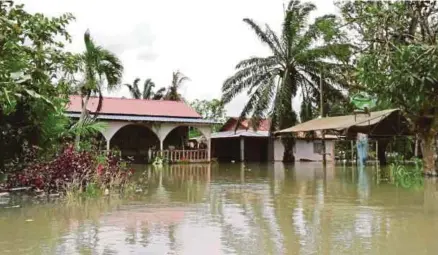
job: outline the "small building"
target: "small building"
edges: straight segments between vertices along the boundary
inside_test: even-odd
[[[210,152],[209,148],[197,149],[191,149],[188,145],[188,138],[189,128],[195,128],[199,130],[205,138],[205,143],[209,147],[211,133],[213,122],[204,119],[193,109],[184,102],[180,101],[153,100],[131,99],[104,97],[101,109],[97,117],[98,120],[107,123],[108,127],[102,134],[107,150],[112,149],[117,149],[121,151],[122,156],[133,158],[135,162],[148,162],[154,157],[158,155],[162,156],[174,162],[182,161],[195,162],[210,161]],[[81,113],[81,96],[70,96],[70,102],[67,107],[66,111],[66,115],[72,118],[79,118]],[[98,97],[93,97],[89,100],[87,109],[90,113],[94,113],[98,104]]]
[[[358,134],[366,134],[368,138],[376,141],[376,153],[380,163],[385,165],[386,161],[385,151],[390,139],[399,136],[409,136],[413,135],[409,128],[409,124],[407,119],[403,115],[399,109],[389,109],[385,110],[372,112],[356,112],[355,114],[320,118],[314,119],[280,131],[276,132],[276,135],[291,134],[298,135],[311,132],[317,133],[323,131],[328,138],[328,134],[335,135],[335,137],[341,137],[345,140],[350,140],[352,143],[358,136]],[[353,147],[351,151],[352,153],[351,158],[353,161]],[[329,148],[330,144],[326,147]]]
[[[211,156],[219,161],[225,162],[236,161],[262,162],[273,161],[283,161],[284,147],[280,137],[273,137],[270,132],[271,121],[267,119],[261,120],[258,127],[254,128],[250,120],[244,120],[238,123],[238,118],[232,117],[226,122],[218,132],[212,134],[211,139]],[[322,141],[320,137],[307,137],[303,134],[298,134],[295,141],[294,154],[296,161],[322,161]],[[334,142],[337,136],[326,136],[326,153],[328,161],[334,160]]]
[[[313,136],[311,135],[305,135],[307,134],[302,132],[295,134],[295,143],[293,151],[294,156],[296,161],[323,161],[323,146],[321,134],[320,132],[316,132]],[[326,155],[326,161],[335,161],[335,142],[338,137],[334,135],[327,135],[323,138],[325,139]],[[276,137],[274,140],[274,161],[282,161],[284,152],[284,147],[280,137]]]

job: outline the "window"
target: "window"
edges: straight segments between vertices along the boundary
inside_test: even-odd
[[[314,141],[313,144],[313,149],[314,153],[318,154],[322,154],[323,152],[323,146],[322,141]]]

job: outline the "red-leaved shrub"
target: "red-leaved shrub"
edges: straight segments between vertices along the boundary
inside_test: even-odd
[[[116,178],[120,182],[125,182],[132,172],[127,170],[127,163],[121,160],[121,158],[115,154],[103,155],[88,151],[79,151],[74,150],[73,146],[68,146],[63,152],[53,160],[48,162],[38,163],[29,166],[22,171],[12,174],[8,176],[7,185],[8,188],[24,187],[30,187],[33,189],[43,190],[47,192],[62,192],[70,184],[74,182],[79,183],[83,188],[90,182],[99,182],[99,184],[108,185]]]

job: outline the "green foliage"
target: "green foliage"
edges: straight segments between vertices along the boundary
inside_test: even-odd
[[[399,107],[404,111],[411,121],[413,129],[427,131],[438,124],[436,120],[438,113],[438,94],[436,90],[438,75],[436,68],[438,59],[436,29],[438,22],[438,10],[435,1],[391,1],[377,2],[356,1],[352,2],[342,2],[340,6],[345,21],[357,39],[356,43],[360,51],[358,56],[357,71],[356,75],[360,89],[378,97],[386,106]]]
[[[410,188],[415,189],[423,187],[424,180],[423,173],[423,166],[421,160],[414,158],[415,166],[410,166],[403,163],[403,157],[401,157],[390,165],[391,174],[394,178],[396,185],[405,188]]]
[[[218,131],[221,126],[226,122],[226,113],[223,102],[222,101],[217,99],[207,100],[199,100],[197,99],[190,103],[190,106],[194,109],[205,119],[214,121],[219,123],[213,126],[213,130],[214,132]]]
[[[68,87],[74,82],[71,75],[77,71],[78,56],[64,50],[64,43],[70,41],[70,36],[66,30],[67,25],[75,18],[70,14],[64,14],[58,17],[47,17],[41,14],[31,14],[25,11],[22,5],[16,5],[12,2],[0,1],[0,8],[0,152],[0,169],[4,171],[4,165],[11,161],[21,157],[23,151],[22,144],[46,146],[57,137],[57,127],[50,127],[49,123],[53,123],[64,106],[63,102],[66,98],[69,91]]]
[[[98,95],[99,99],[94,114],[96,118],[101,109],[103,100],[103,91],[106,90],[111,91],[119,87],[120,85],[123,72],[123,66],[119,58],[111,52],[95,44],[88,30],[87,30],[84,35],[85,52],[80,55],[80,70],[83,74],[85,78],[81,83],[78,89],[82,99],[82,111],[78,122],[80,126],[85,126],[84,122],[88,115],[87,107],[90,96],[94,95]],[[76,148],[79,149],[80,145],[80,132],[76,132],[76,139],[75,137]]]
[[[301,105],[300,116],[300,120],[301,122],[305,122],[313,119],[318,116],[317,111],[310,101],[304,100],[303,100]]]
[[[172,82],[168,89],[167,88],[167,92],[164,97],[165,100],[178,101],[183,101],[184,99],[178,91],[181,87],[183,83],[190,80],[190,79],[178,70],[178,71],[172,73]]]
[[[250,114],[256,126],[258,121],[267,117],[271,118],[271,129],[283,129],[295,125],[298,119],[292,108],[292,100],[297,94],[301,90],[308,103],[320,107],[320,82],[322,82],[326,103],[346,100],[345,96],[339,89],[346,86],[345,79],[343,75],[349,69],[350,45],[344,42],[345,37],[340,28],[338,19],[333,15],[326,15],[318,18],[308,26],[309,15],[317,9],[313,3],[290,0],[285,11],[282,32],[278,35],[267,25],[263,28],[250,19],[243,20],[253,30],[262,43],[270,49],[270,55],[265,57],[252,57],[237,64],[236,73],[225,81],[222,88],[223,94],[222,99],[224,103],[228,103],[240,93],[247,91],[249,98],[240,115],[239,120],[245,119]],[[284,137],[285,153],[284,161],[291,159],[293,141]]]
[[[99,122],[92,118],[88,116],[82,121],[81,122],[77,122],[71,126],[67,133],[63,134],[65,137],[72,136],[78,134],[82,137],[89,137],[98,135],[98,134],[103,132],[104,130],[108,128],[108,124],[104,122]]]
[[[426,172],[435,172],[434,157],[435,138],[438,133],[438,95],[437,91],[438,79],[437,67],[438,59],[437,43],[438,9],[435,1],[351,1],[339,3],[346,24],[354,38],[350,40],[356,43],[358,49],[357,56],[357,71],[354,75],[357,79],[357,89],[364,91],[373,96],[378,96],[381,105],[400,108],[408,119],[412,130],[420,135],[424,142],[423,156]]]

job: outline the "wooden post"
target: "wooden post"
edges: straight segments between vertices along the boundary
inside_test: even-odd
[[[376,163],[379,164],[379,163],[378,154],[379,156],[378,151],[379,153],[378,146],[378,140],[376,140]]]
[[[245,148],[244,137],[242,137],[244,136],[240,137],[240,161],[243,162],[244,162],[245,158]]]
[[[207,159],[209,163],[211,160],[211,150],[212,152],[211,143],[211,138],[209,138],[207,144],[208,142],[207,147]]]
[[[324,118],[324,110],[323,91],[323,83],[322,72],[321,70],[320,79],[320,112],[321,118]],[[326,163],[326,153],[325,138],[325,134],[324,130],[321,130],[322,148],[322,158],[323,164],[325,167]]]
[[[350,141],[351,145],[351,161],[353,164],[354,160],[354,141],[352,140]]]
[[[418,151],[419,146],[418,139],[418,134],[416,134],[415,139],[415,146],[414,155],[417,159],[418,157],[418,153],[419,149]]]

